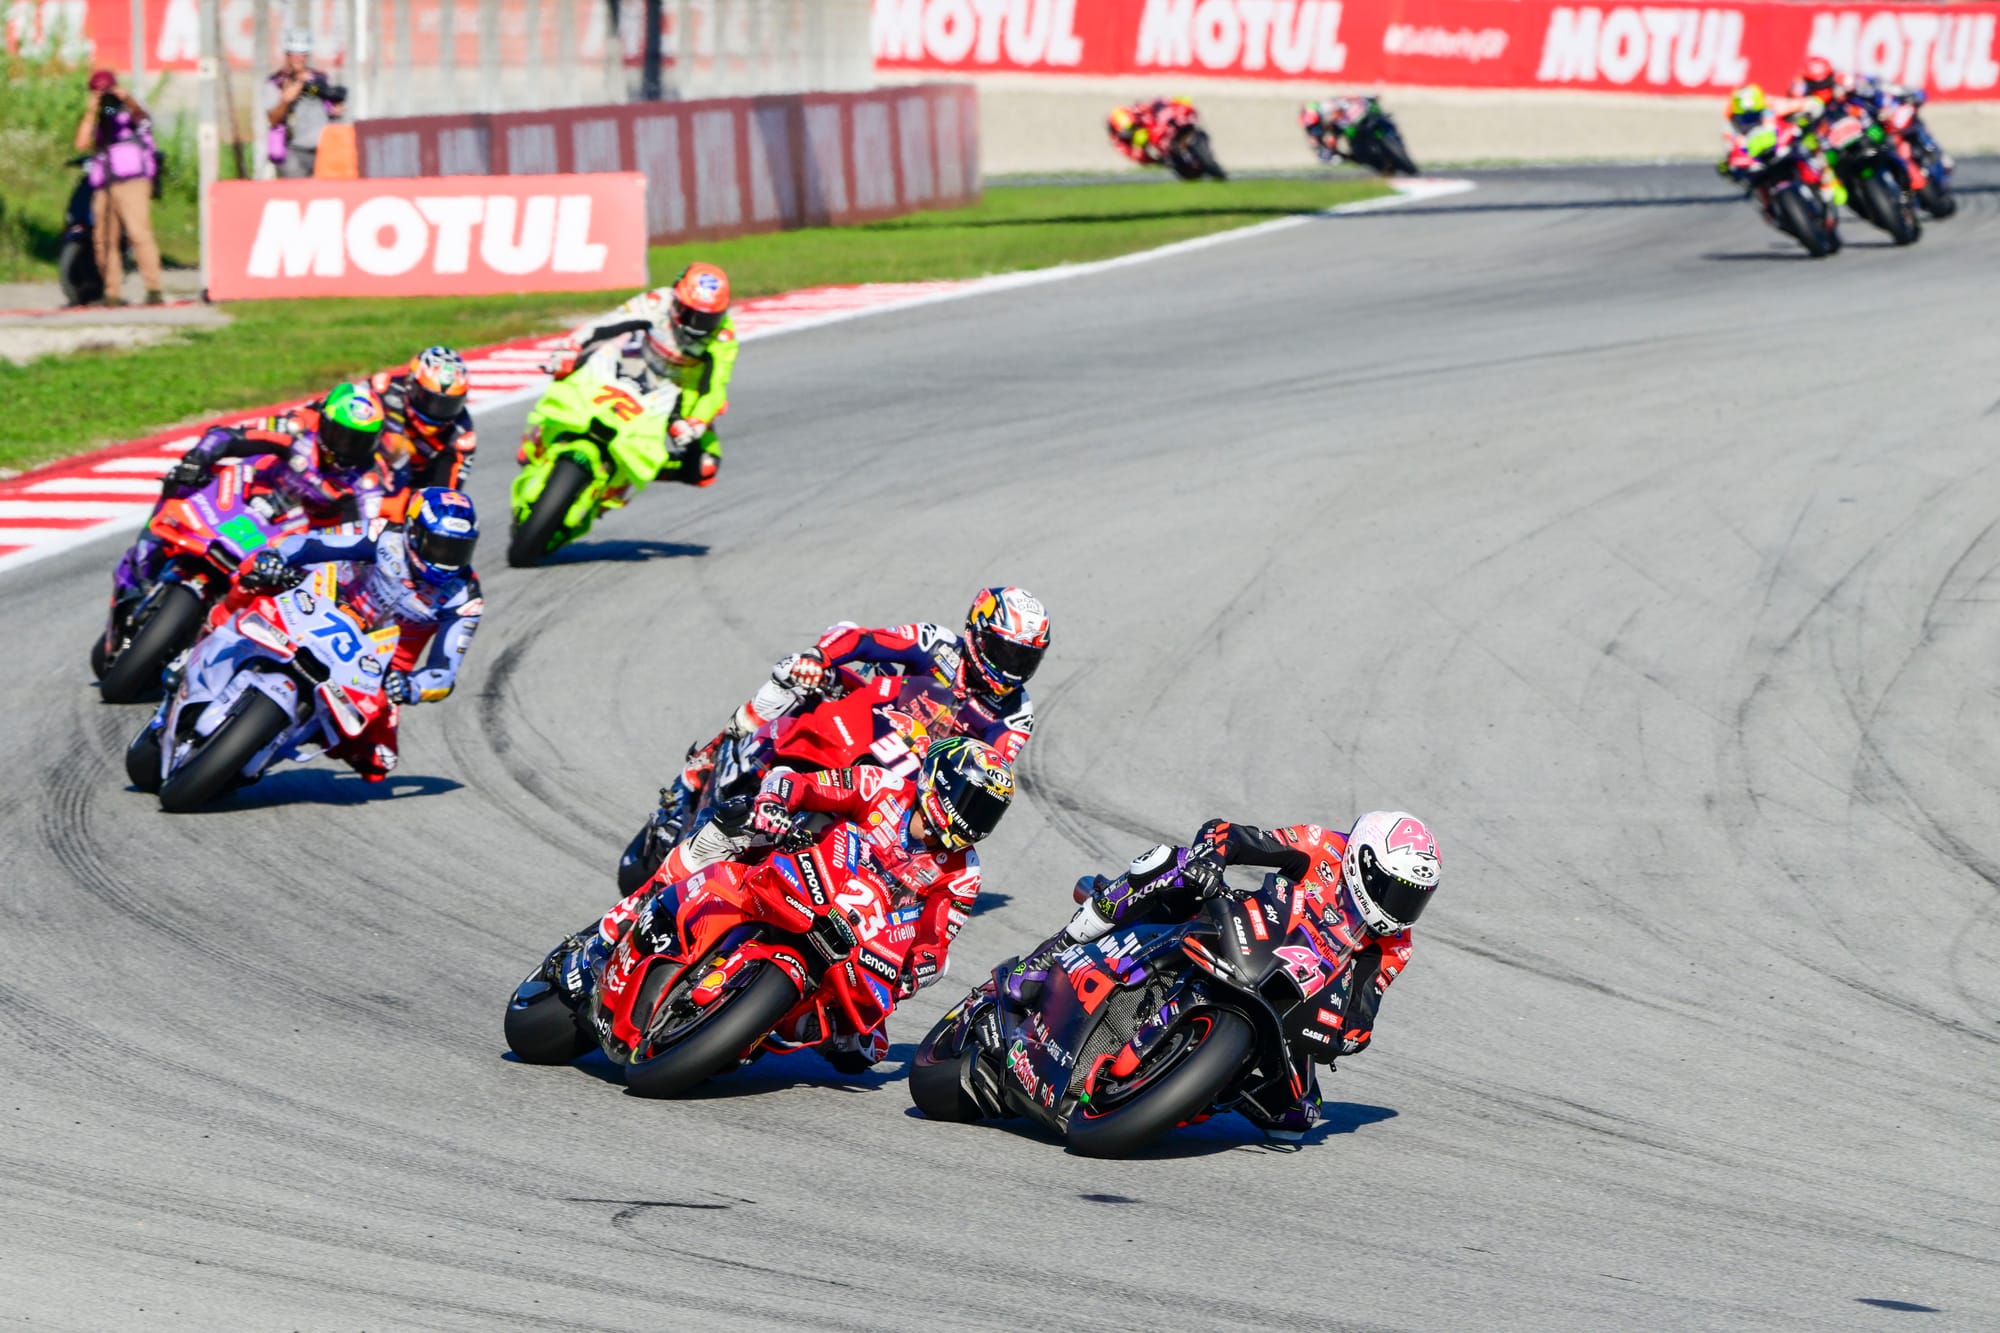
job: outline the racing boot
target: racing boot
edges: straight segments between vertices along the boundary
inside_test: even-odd
[[[1118,908],[1106,895],[1120,883],[1099,874],[1079,878],[1072,895],[1080,905],[1070,923],[1020,961],[1002,978],[1001,991],[1015,1005],[1031,1004],[1039,994],[1050,967],[1059,956],[1070,948],[1103,937],[1115,924]]]
[[[860,1034],[838,1032],[819,1045],[819,1052],[838,1073],[851,1076],[866,1073],[889,1055],[889,1043],[884,1028],[878,1027],[868,1033]]]
[[[581,1010],[594,989],[597,966],[611,953],[611,946],[604,940],[599,922],[593,921],[589,926],[564,940],[552,950],[531,980],[540,980],[549,984],[572,1011]]]

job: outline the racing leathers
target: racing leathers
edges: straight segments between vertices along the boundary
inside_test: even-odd
[[[1195,916],[1207,895],[1218,890],[1221,869],[1237,866],[1270,868],[1303,890],[1308,905],[1291,942],[1307,949],[1293,966],[1325,976],[1317,1003],[1337,1037],[1307,1029],[1307,1035],[1327,1041],[1318,1061],[1332,1067],[1336,1056],[1357,1054],[1369,1045],[1384,991],[1407,964],[1413,943],[1410,930],[1379,936],[1365,925],[1341,878],[1346,835],[1311,823],[1270,830],[1211,819],[1185,849],[1162,845],[1142,853],[1116,880],[1094,875],[1078,884],[1085,899],[1067,926],[1021,961],[1005,979],[1010,999],[1032,999],[1052,964],[1066,950],[1139,922],[1179,922]],[[1319,1119],[1320,1099],[1316,1075],[1308,1066],[1301,1100],[1275,1121],[1258,1121],[1268,1131],[1288,1138],[1309,1129]]]
[[[917,783],[877,768],[853,768],[806,773],[777,769],[765,777],[757,800],[779,804],[790,815],[827,814],[856,828],[875,869],[891,890],[891,939],[908,938],[895,998],[899,1001],[945,977],[949,951],[980,892],[981,872],[976,849],[939,852],[911,832],[918,799]],[[573,1005],[582,1003],[593,984],[595,970],[636,920],[648,896],[745,849],[749,838],[741,837],[711,854],[682,858],[688,848],[678,848],[661,873],[613,907],[596,926],[582,932],[551,956],[547,972]],[[854,1055],[854,1068],[865,1068],[887,1055],[886,1033],[880,1027],[864,1038],[852,1033],[824,1033],[803,1029],[778,1035],[784,1040],[806,1045],[831,1037],[835,1055]]]
[[[178,497],[206,485],[215,465],[225,459],[260,459],[251,481],[252,490],[271,492],[284,508],[299,507],[315,528],[370,521],[397,495],[395,478],[379,460],[364,468],[345,468],[323,454],[316,441],[317,411],[309,406],[243,427],[211,427],[163,477],[162,500]],[[158,578],[165,564],[165,544],[148,530],[141,531],[114,572],[114,597],[135,599]]]
[[[770,678],[733,715],[724,729],[708,741],[689,750],[682,772],[662,794],[662,818],[677,834],[701,798],[723,746],[750,734],[763,724],[791,713],[817,696],[820,683],[834,668],[847,667],[866,675],[926,675],[955,689],[958,723],[966,735],[992,746],[1009,764],[1019,756],[1034,728],[1033,705],[1024,686],[1003,698],[980,692],[969,683],[962,640],[957,633],[939,624],[921,623],[869,629],[843,622],[828,628],[809,650],[777,662]]]
[[[728,410],[728,392],[738,352],[737,336],[731,316],[723,314],[713,335],[698,347],[681,347],[666,318],[674,289],[665,287],[636,294],[607,319],[594,321],[572,331],[565,347],[555,355],[552,368],[560,379],[594,354],[623,356],[628,378],[641,378],[635,371],[643,371],[649,391],[670,385],[679,391],[674,418],[669,430],[671,450],[656,478],[701,487],[715,482],[722,452],[714,424]]]
[[[1369,99],[1360,97],[1336,97],[1308,104],[1301,116],[1316,154],[1322,162],[1330,163],[1353,157],[1348,135],[1365,118],[1371,105]]]
[[[1157,98],[1116,109],[1109,120],[1112,141],[1130,160],[1141,165],[1154,165],[1164,161],[1162,142],[1171,136],[1170,124],[1192,113],[1192,105],[1185,99]]]
[[[406,488],[412,491],[435,487],[462,490],[473,460],[477,440],[470,409],[461,408],[457,419],[436,428],[415,414],[410,405],[411,373],[382,372],[375,375],[370,383],[383,402],[385,417],[381,449],[386,462]]]
[[[266,551],[246,562],[237,577],[243,593],[296,581],[285,573],[325,564],[338,564],[339,599],[369,631],[394,624],[400,637],[383,686],[392,706],[377,715],[359,736],[344,740],[327,753],[343,760],[370,782],[384,780],[398,761],[398,730],[401,708],[444,700],[452,691],[484,608],[476,572],[470,571],[437,585],[412,575],[403,528],[387,526],[378,536],[308,533],[287,538],[274,552]],[[233,613],[244,599],[240,592],[215,613],[220,618]]]

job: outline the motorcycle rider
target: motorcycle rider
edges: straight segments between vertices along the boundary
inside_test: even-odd
[[[1164,160],[1159,151],[1160,132],[1164,122],[1182,109],[1192,114],[1192,104],[1184,98],[1156,98],[1113,109],[1107,119],[1107,130],[1115,146],[1131,160],[1141,165],[1154,165]]]
[[[1370,104],[1368,99],[1359,97],[1337,97],[1304,104],[1299,114],[1299,121],[1321,161],[1329,163],[1353,158],[1348,133],[1365,118]]]
[[[302,507],[316,528],[372,519],[394,492],[394,480],[377,455],[385,418],[381,400],[366,383],[338,384],[321,400],[244,427],[213,427],[163,475],[162,500],[176,498],[206,485],[216,464],[226,458],[264,458],[253,483],[267,486],[287,504]],[[132,596],[156,579],[165,563],[165,544],[148,530],[142,532],[125,554],[113,577],[120,596]]]
[[[1000,586],[981,589],[970,606],[962,634],[931,622],[867,629],[843,621],[830,627],[813,646],[775,663],[770,678],[731,717],[721,733],[689,750],[681,773],[662,792],[658,820],[663,844],[677,842],[705,789],[722,747],[795,710],[822,690],[832,669],[845,666],[870,674],[925,674],[953,687],[960,699],[958,719],[965,732],[991,746],[1009,763],[1017,759],[1033,730],[1033,706],[1026,688],[1049,644],[1050,623],[1042,603],[1022,587]]]
[[[343,740],[327,753],[343,760],[370,782],[383,781],[398,763],[398,730],[401,709],[442,700],[451,693],[484,608],[479,582],[471,562],[478,536],[476,513],[470,498],[457,490],[433,487],[417,494],[401,527],[379,525],[363,535],[299,534],[251,558],[239,571],[230,614],[248,599],[242,594],[282,591],[304,582],[308,568],[326,564],[339,564],[339,598],[369,630],[393,624],[401,635],[383,685],[392,707],[372,719],[361,735]]]
[[[729,310],[731,297],[728,275],[721,267],[706,263],[689,263],[672,285],[641,292],[621,305],[611,321],[593,321],[574,330],[547,367],[559,381],[606,348],[615,348],[629,377],[639,382],[643,394],[672,386],[678,389],[677,410],[668,430],[671,452],[656,479],[675,479],[692,486],[711,486],[719,469],[721,449],[713,424],[728,410],[728,393],[739,346]],[[519,461],[527,462],[527,448],[524,444]]]
[[[1303,890],[1309,906],[1296,933],[1331,975],[1322,1009],[1339,1035],[1337,1051],[1330,1041],[1320,1061],[1331,1069],[1337,1056],[1357,1054],[1369,1045],[1384,991],[1408,964],[1413,927],[1438,885],[1441,863],[1436,841],[1425,823],[1403,811],[1374,811],[1361,816],[1346,835],[1313,823],[1271,830],[1220,820],[1206,822],[1185,850],[1161,844],[1141,854],[1117,880],[1094,875],[1078,882],[1081,905],[1067,925],[1020,961],[1004,978],[1003,990],[1014,1003],[1031,1002],[1060,956],[1070,949],[1141,921],[1178,922],[1194,916],[1207,898],[1224,891],[1222,872],[1232,866],[1270,867]],[[1320,1118],[1317,1079],[1310,1073],[1300,1102],[1263,1129],[1277,1137],[1296,1139]]]
[[[930,745],[913,781],[877,768],[851,768],[806,774],[778,768],[766,776],[752,805],[747,828],[772,841],[787,838],[801,814],[822,813],[850,823],[858,830],[899,911],[916,908],[914,933],[903,960],[896,996],[899,1002],[946,975],[950,947],[966,920],[980,890],[981,870],[973,845],[992,833],[1011,802],[1015,785],[1010,765],[993,747],[965,737],[948,737]],[[632,925],[649,895],[717,861],[743,853],[751,838],[739,834],[718,854],[674,874],[662,873],[551,953],[540,974],[558,988],[573,1007],[583,1004],[594,984],[595,970]],[[886,1032],[821,1034],[810,1016],[801,1028],[780,1036],[801,1046],[829,1038],[824,1054],[843,1073],[862,1073],[888,1054]]]
[[[1807,98],[1769,100],[1759,84],[1746,84],[1733,91],[1726,111],[1729,127],[1724,133],[1725,155],[1717,164],[1717,172],[1748,187],[1762,165],[1760,158],[1775,147],[1790,145],[1805,134],[1798,121],[1802,113],[1816,113],[1820,104]],[[1832,209],[1846,203],[1846,189],[1832,173],[1824,170],[1809,146],[1799,154],[1799,172],[1802,182],[1820,190]],[[1829,212],[1830,224],[1838,217]]]
[[[1885,115],[1898,104],[1898,99],[1884,95],[1883,86],[1868,78],[1866,92],[1855,76],[1839,74],[1825,57],[1808,58],[1792,89],[1794,94],[1818,106],[1811,114],[1811,127],[1816,132],[1852,113],[1868,124],[1885,124]],[[1930,181],[1908,138],[1902,132],[1888,134],[1887,141],[1904,164],[1912,193],[1921,193]]]
[[[385,407],[382,455],[413,490],[431,488],[462,489],[478,444],[467,402],[471,375],[462,356],[448,346],[428,346],[414,357],[404,371],[380,371],[370,383]]]

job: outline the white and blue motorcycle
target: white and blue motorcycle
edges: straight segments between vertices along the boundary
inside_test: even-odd
[[[360,736],[374,718],[393,707],[383,688],[400,636],[394,625],[370,632],[339,600],[336,566],[319,566],[300,587],[260,598],[205,635],[192,649],[175,688],[126,752],[127,775],[138,790],[156,793],[163,809],[174,813],[195,810],[231,790],[256,782],[276,762],[312,760],[342,741]]]

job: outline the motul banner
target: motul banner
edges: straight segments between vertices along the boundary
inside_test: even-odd
[[[646,279],[645,177],[637,172],[599,174],[338,181],[217,182],[211,189],[210,297],[220,300],[313,296],[419,296],[611,289],[643,286]]]
[[[1364,85],[1584,89],[1654,93],[1718,93],[1749,80],[1782,89],[1809,56],[1923,87],[1943,98],[2000,97],[2000,56],[1994,7],[1973,5],[1756,3],[1565,4],[1542,0],[874,0],[873,45],[878,69],[1141,76],[1192,75]]]

